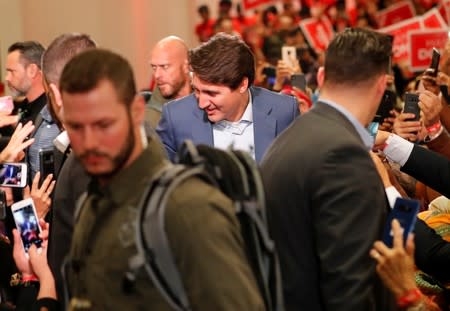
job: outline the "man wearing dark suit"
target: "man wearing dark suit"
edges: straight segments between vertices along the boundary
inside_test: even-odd
[[[389,207],[382,182],[368,152],[374,142],[365,128],[372,120],[386,86],[386,77],[392,45],[387,36],[366,30],[352,29],[337,35],[330,44],[326,53],[324,70],[320,70],[319,81],[323,81],[319,103],[278,137],[267,152],[261,167],[266,193],[269,225],[279,253],[286,306],[286,310],[328,310],[332,311],[351,310],[394,310],[393,297],[376,276],[375,263],[368,255],[374,241],[381,238]]]
[[[408,174],[447,197],[450,197],[450,163],[448,159],[442,155],[416,145],[396,135],[380,131],[377,137],[377,144],[384,146],[384,154],[391,160],[400,164],[402,171]],[[418,218],[414,231],[415,235],[415,260],[418,267],[423,271],[431,275],[442,282],[448,282],[450,279],[450,243],[445,240],[424,222]],[[446,130],[439,135],[448,135]],[[423,106],[422,99],[419,105]]]
[[[296,100],[292,97],[274,93],[257,87],[252,86],[255,75],[254,57],[249,47],[237,37],[220,34],[212,38],[206,43],[191,51],[189,57],[190,64],[193,74],[192,83],[194,94],[164,105],[162,115],[157,131],[170,157],[173,161],[177,150],[184,140],[190,139],[197,144],[205,144],[225,149],[231,146],[235,148],[247,151],[259,162],[273,139],[281,133],[299,114]]]

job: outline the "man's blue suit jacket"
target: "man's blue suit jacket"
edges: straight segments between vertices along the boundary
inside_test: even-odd
[[[185,139],[190,139],[196,144],[205,144],[213,147],[213,132],[212,123],[208,120],[204,111],[198,107],[198,103],[194,94],[190,95],[168,103],[163,106],[161,119],[156,130],[160,137],[164,145],[171,160],[174,160],[177,151]],[[257,87],[250,87],[252,102],[255,148],[255,156],[258,163],[262,160],[264,154],[273,140],[286,128],[294,121],[299,114],[297,102],[294,97],[275,93],[265,89]]]

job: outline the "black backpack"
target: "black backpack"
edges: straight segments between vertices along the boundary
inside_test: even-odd
[[[218,188],[226,195],[233,200],[236,210],[236,215],[240,223],[242,236],[244,241],[248,258],[267,311],[284,311],[282,293],[281,276],[274,244],[268,233],[265,211],[265,201],[263,187],[259,172],[256,163],[249,155],[244,152],[234,150],[226,151],[220,150],[204,145],[195,146],[191,141],[185,141],[178,154],[178,164],[170,164],[163,168],[153,179],[151,184],[143,195],[137,212],[136,241],[138,253],[129,259],[129,269],[124,277],[124,291],[130,290],[133,286],[135,279],[144,269],[169,304],[176,310],[192,310],[189,303],[178,269],[175,264],[163,223],[166,206],[172,191],[185,180],[193,176],[199,177]]]

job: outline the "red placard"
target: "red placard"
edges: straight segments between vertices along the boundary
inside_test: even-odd
[[[245,10],[252,9],[259,6],[263,4],[273,3],[277,2],[273,0],[242,0],[243,6],[243,7]]]
[[[450,22],[450,1],[442,1],[440,5],[437,8],[443,18],[448,25]]]
[[[415,17],[379,30],[381,32],[390,34],[394,36],[393,47],[393,60],[396,62],[408,61],[409,38],[408,35],[408,31],[421,29],[422,20],[418,17]]]
[[[434,8],[425,13],[422,17],[422,20],[424,28],[431,28],[436,29],[434,28],[440,29],[444,29],[448,26],[447,25],[441,14],[438,9]]]
[[[410,67],[412,71],[419,71],[424,70],[429,67],[430,63],[431,63],[432,49],[434,47],[440,50],[444,48],[446,43],[448,39],[448,31],[443,29],[439,30],[416,30],[408,32],[409,40],[409,61]]]
[[[329,20],[326,16],[323,16],[319,19],[315,18],[311,18],[303,20],[299,24],[307,40],[310,44],[316,51],[321,52],[325,50],[330,42],[334,37],[334,31],[332,26]]]
[[[380,11],[376,14],[377,18],[378,27],[380,28],[389,26],[408,19],[413,17],[416,15],[415,10],[413,4],[409,1],[402,1],[392,5],[385,9]]]

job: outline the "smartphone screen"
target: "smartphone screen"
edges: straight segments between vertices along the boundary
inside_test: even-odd
[[[414,121],[418,121],[420,118],[420,108],[418,104],[419,100],[419,95],[412,93],[407,93],[409,92],[405,93],[405,102],[403,112],[406,113],[412,113],[416,116],[412,119],[408,119]]]
[[[25,251],[26,253],[33,243],[38,247],[40,247],[42,241],[39,237],[40,232],[41,232],[38,221],[32,201],[33,200],[24,200],[17,203],[13,204],[13,214],[16,225],[21,237]],[[17,204],[23,202],[27,203],[23,206],[16,206]]]
[[[5,114],[10,114],[12,111],[14,107],[13,100],[11,96],[2,96],[4,97],[0,97],[0,112],[7,113]]]
[[[383,241],[387,246],[392,247],[393,245],[393,235],[391,225],[393,219],[397,219],[403,229],[403,239],[405,244],[407,239],[407,238],[414,228],[417,217],[417,214],[419,210],[420,204],[419,200],[414,200],[401,198],[397,198],[394,207],[390,213],[388,217],[387,222],[385,226],[383,237]]]
[[[436,77],[438,73],[439,64],[440,60],[440,55],[439,51],[435,48],[433,48],[432,55],[432,60],[429,68],[430,70],[430,75]]]
[[[297,57],[296,52],[296,48],[293,46],[283,46],[282,49],[282,59],[286,64],[287,65],[293,68],[296,66]]]
[[[54,174],[55,169],[54,166],[54,152],[53,148],[49,149],[43,149],[39,151],[40,176],[40,185],[41,185],[45,178],[50,174]]]
[[[25,187],[27,182],[27,168],[26,164],[22,163],[4,163],[0,165],[0,185],[4,186],[13,187]]]

